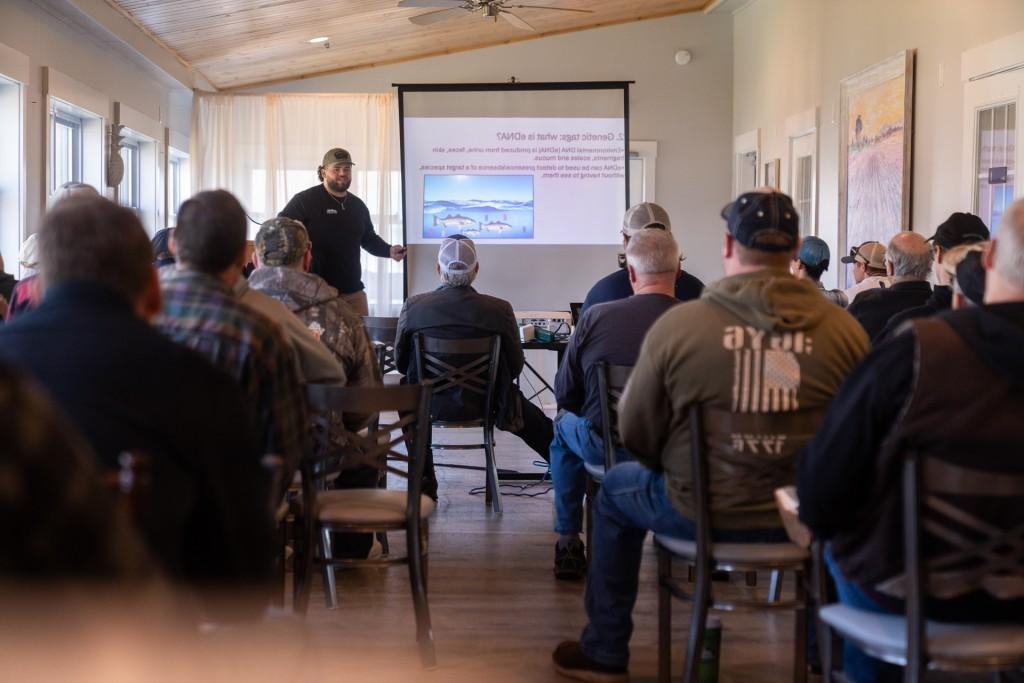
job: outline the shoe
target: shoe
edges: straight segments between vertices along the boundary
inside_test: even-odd
[[[574,581],[583,579],[586,575],[587,567],[584,544],[579,539],[575,539],[563,546],[556,542],[555,551],[554,572],[556,579],[561,580]]]
[[[560,644],[552,654],[552,658],[556,671],[561,675],[572,679],[594,683],[628,683],[629,679],[628,670],[624,667],[611,667],[603,665],[587,657],[582,651],[577,641],[565,641]]]

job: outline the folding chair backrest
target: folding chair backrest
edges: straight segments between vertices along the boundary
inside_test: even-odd
[[[704,453],[708,487],[709,510],[714,518],[751,512],[775,510],[774,489],[794,483],[799,452],[811,439],[819,427],[823,414],[821,409],[768,413],[740,413],[704,407],[699,411],[702,429],[701,449]]]
[[[487,423],[494,418],[494,398],[500,355],[500,337],[496,335],[485,337],[461,339],[447,339],[427,336],[418,332],[414,337],[414,353],[419,381],[431,384],[432,398],[436,409],[440,400],[454,399],[461,403],[466,412],[460,419],[477,420]],[[432,409],[431,416],[436,421],[444,416]]]
[[[601,410],[603,443],[605,451],[605,468],[610,469],[615,463],[617,449],[622,447],[621,439],[618,428],[618,403],[634,366],[612,365],[600,360],[597,364],[598,386]]]
[[[315,500],[316,492],[328,478],[342,470],[362,466],[368,466],[408,478],[408,495],[411,519],[418,519],[426,449],[426,426],[429,418],[430,388],[421,384],[386,387],[347,387],[329,384],[309,384],[307,388],[307,396],[314,419],[316,446],[303,463],[303,494],[306,500]],[[392,421],[378,420],[376,428],[354,432],[330,416],[345,413],[389,415],[397,412],[397,418]],[[407,469],[403,470],[389,464],[397,461],[407,463]]]
[[[398,321],[398,317],[385,317],[363,316],[363,321],[369,337],[374,344],[377,353],[381,374],[388,374],[396,369],[394,352]]]

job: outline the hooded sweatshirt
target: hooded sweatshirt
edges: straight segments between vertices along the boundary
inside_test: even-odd
[[[796,457],[840,383],[869,348],[867,336],[853,317],[821,295],[814,283],[797,279],[784,270],[768,269],[727,277],[707,287],[701,299],[676,306],[661,317],[647,335],[629,383],[619,405],[619,427],[625,447],[645,466],[664,471],[669,499],[684,516],[693,519],[689,409],[695,403],[702,404],[706,432],[710,423],[725,424],[723,435],[708,434],[708,467],[715,527],[749,529],[779,527],[779,520],[773,500],[774,487],[794,481]],[[720,515],[715,497],[730,504]]]
[[[280,302],[296,316],[309,334],[330,351],[345,373],[344,383],[348,386],[362,387],[380,385],[380,378],[376,356],[361,319],[340,297],[339,292],[318,275],[283,266],[261,266],[252,273],[247,282],[249,287]]]

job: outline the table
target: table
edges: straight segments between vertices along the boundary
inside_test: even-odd
[[[557,358],[556,367],[560,367],[562,361],[568,344],[568,340],[559,340],[548,342],[544,342],[536,340],[530,340],[521,344],[523,350],[551,350],[556,352]],[[542,387],[526,400],[531,401],[541,394],[545,391],[550,391],[554,396],[554,389],[534,367],[524,359],[524,371],[529,370],[539,381]]]

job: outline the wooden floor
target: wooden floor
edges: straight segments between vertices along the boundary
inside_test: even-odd
[[[529,498],[504,496],[505,513],[498,517],[486,511],[482,495],[469,495],[469,490],[483,484],[483,472],[438,468],[441,501],[431,524],[429,597],[438,657],[438,670],[423,673],[415,656],[414,626],[406,567],[339,572],[339,609],[325,609],[321,581],[316,580],[306,631],[320,656],[306,662],[309,679],[364,681],[564,681],[552,669],[550,653],[560,640],[578,637],[585,621],[582,604],[583,584],[555,581],[552,572],[554,536],[552,493]],[[788,615],[722,614],[723,632],[721,683],[762,683],[791,681],[792,617]],[[635,682],[656,680],[656,605],[654,556],[649,543],[645,551],[632,647],[631,676]],[[497,456],[501,467],[535,471],[532,454],[517,438],[501,433],[498,437]],[[687,606],[675,603],[674,671],[681,671],[680,653],[686,632]],[[472,451],[446,451],[438,461],[478,464],[483,455]],[[479,436],[478,432],[439,432],[435,438],[451,442]],[[727,587],[716,583],[716,590],[751,591],[735,582]],[[960,678],[935,677],[928,680],[982,681],[987,677]],[[546,484],[525,491],[534,494],[548,489]],[[757,590],[765,591],[767,577],[761,577]]]

